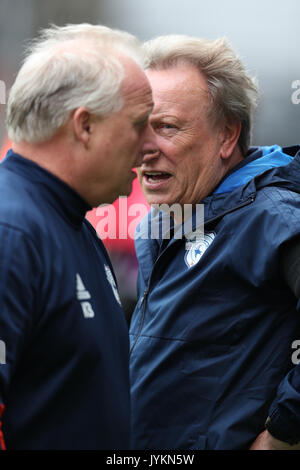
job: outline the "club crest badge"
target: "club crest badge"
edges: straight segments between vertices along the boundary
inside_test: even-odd
[[[186,265],[190,268],[197,264],[206,250],[212,243],[216,235],[214,232],[210,232],[204,234],[201,240],[189,241],[186,244],[186,248],[185,261]]]
[[[122,305],[116,284],[114,278],[110,269],[105,263],[104,265],[106,276],[108,281],[111,286],[112,290],[117,301],[120,305]]]

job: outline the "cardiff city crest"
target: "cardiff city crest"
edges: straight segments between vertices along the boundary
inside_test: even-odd
[[[210,246],[214,239],[216,235],[214,232],[210,232],[204,234],[201,240],[189,241],[186,245],[185,263],[189,268],[197,264],[208,247]]]

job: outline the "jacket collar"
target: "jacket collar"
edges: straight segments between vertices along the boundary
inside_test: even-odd
[[[300,146],[282,148],[277,145],[267,147],[253,147],[249,152],[245,159],[232,169],[221,182],[211,195],[205,198],[202,202],[204,205],[204,215],[205,223],[208,224],[213,220],[221,217],[225,214],[254,201],[258,189],[272,185],[279,185],[294,190],[293,188],[300,187]]]
[[[50,172],[33,162],[10,150],[9,150],[5,158],[1,163],[1,166],[33,182],[37,185],[47,201],[70,223],[75,226],[80,227],[85,217],[87,211],[91,210],[91,206],[87,203],[69,186]]]

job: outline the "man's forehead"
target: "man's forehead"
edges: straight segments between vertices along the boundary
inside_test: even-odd
[[[152,89],[148,80],[145,74],[142,70],[138,68],[134,68],[127,72],[122,82],[120,90],[123,96],[128,104],[132,104],[143,105],[152,109],[153,105],[152,94]]]
[[[119,57],[120,62],[122,66],[124,73],[123,78],[121,83],[121,87],[124,92],[133,90],[137,87],[142,86],[149,86],[149,82],[144,71],[134,60],[129,57],[121,56],[123,57]]]
[[[170,107],[174,106],[177,108],[185,105],[190,106],[196,101],[207,101],[208,95],[208,88],[205,77],[193,66],[183,65],[161,70],[156,70],[150,69],[146,70],[146,74],[150,82],[155,104],[155,112],[164,112]]]
[[[165,90],[165,92],[175,89],[185,91],[185,89],[194,89],[207,91],[208,87],[207,82],[205,77],[195,65],[183,63],[175,66],[163,69],[147,69],[145,72],[153,89],[158,89]]]
[[[192,93],[182,93],[180,88],[179,93],[172,94],[168,91],[164,92],[162,91],[153,95],[154,101],[154,106],[152,114],[156,116],[162,115],[160,116],[175,115],[173,116],[187,115],[189,116],[194,114],[200,112],[205,109],[209,106],[209,101],[207,93],[201,93],[199,90]]]

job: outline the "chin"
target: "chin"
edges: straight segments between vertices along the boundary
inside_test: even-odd
[[[154,205],[160,205],[165,204],[169,206],[170,206],[176,202],[171,201],[166,198],[162,197],[161,198],[157,197],[147,197],[147,195],[146,194],[146,199],[149,205],[153,206]]]

